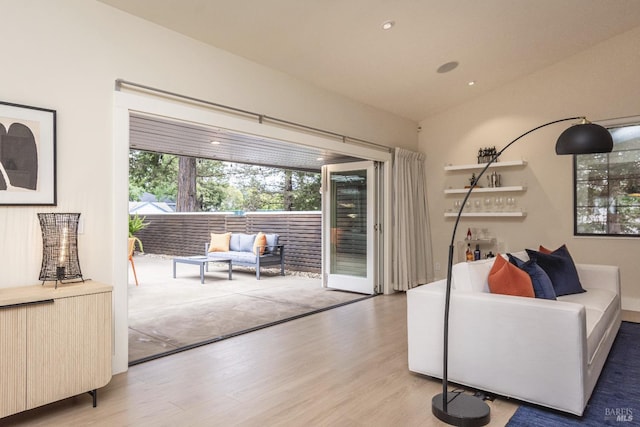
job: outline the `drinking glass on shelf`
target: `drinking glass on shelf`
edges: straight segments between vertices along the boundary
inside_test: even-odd
[[[480,231],[481,239],[488,240],[490,236],[489,237],[489,232],[488,228],[482,228],[481,233]]]
[[[461,201],[459,200],[455,200],[453,205],[455,213],[459,212],[461,205]]]
[[[492,208],[491,209],[492,202],[492,198],[490,197],[485,197],[484,202],[485,211],[487,212],[491,212]]]
[[[479,199],[475,199],[477,200],[474,200],[474,210],[478,212],[481,212],[481,208],[482,204],[480,200]]]
[[[507,197],[506,200],[507,209],[510,211],[515,211],[516,203],[516,199],[513,197]]]
[[[494,202],[496,207],[496,210],[501,211],[504,205],[504,198],[500,196],[498,196],[496,197]]]

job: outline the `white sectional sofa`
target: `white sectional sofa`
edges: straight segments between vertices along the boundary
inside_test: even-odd
[[[615,266],[576,264],[580,281],[586,292],[558,297],[557,301],[489,293],[487,278],[494,259],[456,264],[453,269],[450,314],[448,379],[452,382],[498,395],[517,399],[582,416],[621,324],[621,306],[619,269]],[[409,369],[414,372],[442,379],[443,359],[443,327],[445,279],[412,289],[407,292],[408,338],[408,355]],[[528,255],[520,253],[519,258],[524,259]]]

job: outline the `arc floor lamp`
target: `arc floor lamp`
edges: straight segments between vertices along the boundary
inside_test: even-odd
[[[569,154],[582,154],[612,152],[613,144],[612,137],[608,130],[599,125],[588,122],[585,117],[578,116],[551,121],[527,131],[510,142],[489,160],[470,187],[464,198],[455,221],[449,248],[444,313],[443,377],[442,392],[432,398],[432,412],[439,419],[450,425],[463,426],[484,426],[490,421],[490,408],[482,399],[466,394],[448,391],[448,335],[452,266],[456,231],[465,205],[476,184],[490,166],[499,158],[501,154],[517,141],[537,130],[561,122],[575,120],[580,120],[581,122],[572,126],[564,131],[559,137],[556,144],[556,154],[560,155]]]

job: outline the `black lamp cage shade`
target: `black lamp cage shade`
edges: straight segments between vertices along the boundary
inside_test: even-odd
[[[56,281],[56,287],[58,281],[77,279],[82,279],[82,275],[79,264],[77,242],[77,233],[80,213],[39,213],[38,216],[42,232],[43,248],[42,266],[40,271],[39,280],[44,281]]]

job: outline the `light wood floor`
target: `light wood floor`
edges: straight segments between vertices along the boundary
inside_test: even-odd
[[[79,396],[0,420],[0,426],[250,426],[436,426],[443,425],[431,415],[430,399],[440,391],[440,382],[408,372],[407,364],[406,321],[406,300],[404,294],[377,297],[133,367],[126,373],[115,376],[109,385],[99,391],[98,408],[92,408],[90,395]],[[492,426],[504,426],[517,407],[515,402],[498,399],[491,403]]]

